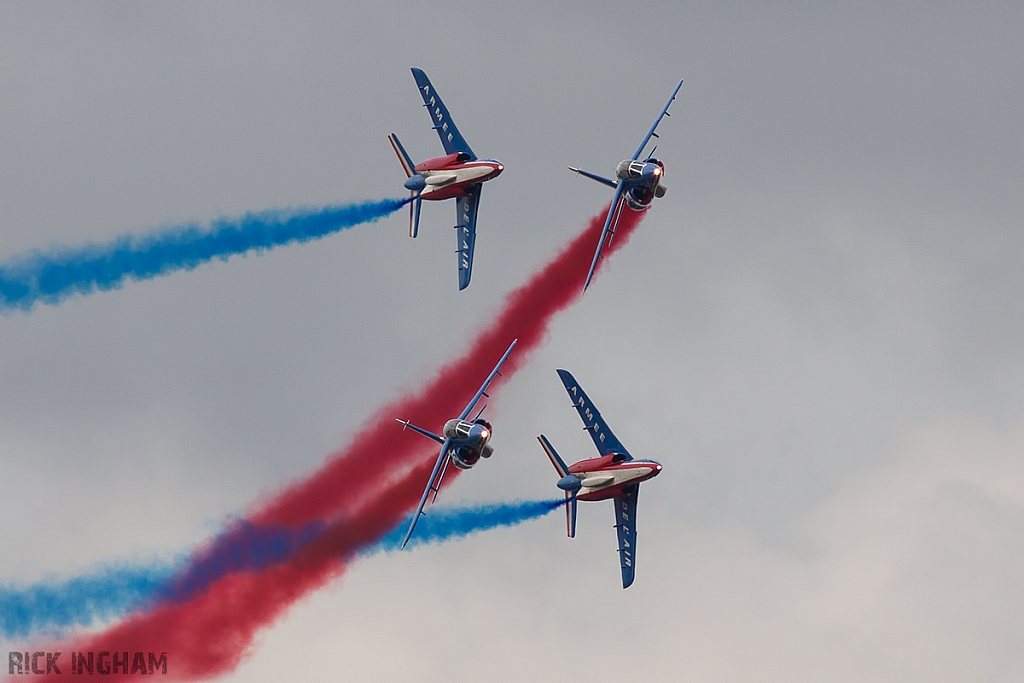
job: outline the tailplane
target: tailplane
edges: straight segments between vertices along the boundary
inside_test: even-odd
[[[412,424],[407,420],[396,419],[397,422],[403,425],[403,430],[407,428],[412,430],[438,443],[444,443],[445,439],[440,436],[422,428]]]
[[[410,236],[415,238],[418,234],[418,226],[422,199],[420,195],[425,185],[425,179],[415,171],[415,165],[399,140],[396,134],[390,133],[388,138],[407,176],[405,187],[410,190],[410,217],[409,232]]]
[[[618,185],[617,181],[574,167],[567,167],[578,175],[586,177],[613,188],[617,188]]]
[[[564,462],[544,435],[539,435],[538,440],[556,470],[561,477],[557,486],[564,491],[567,535],[571,538],[575,537],[577,509],[577,494],[581,486],[581,480],[569,472]]]

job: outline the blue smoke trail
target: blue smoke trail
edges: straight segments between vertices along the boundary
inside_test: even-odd
[[[311,522],[297,529],[282,527],[261,527],[247,520],[239,520],[230,524],[227,530],[217,535],[196,552],[149,595],[149,602],[162,601],[183,603],[206,591],[210,585],[226,575],[242,571],[259,570],[272,565],[283,563],[295,555],[303,546],[317,538],[328,525],[318,521]]]
[[[233,572],[259,569],[289,560],[305,544],[315,539],[327,525],[317,521],[296,529],[277,527],[259,527],[246,520],[230,522],[227,528],[197,550],[170,563],[153,563],[139,567],[124,565],[102,567],[91,573],[62,582],[52,581],[39,583],[23,589],[0,586],[0,636],[17,637],[45,629],[87,625],[94,621],[114,618],[126,612],[143,609],[159,601],[185,602],[202,593],[215,581]]]
[[[79,247],[59,247],[46,252],[37,250],[11,258],[0,266],[0,312],[16,309],[28,311],[38,302],[55,305],[72,295],[119,288],[129,279],[144,280],[180,270],[190,270],[215,258],[225,260],[234,255],[318,239],[359,224],[376,221],[389,215],[408,203],[408,199],[385,200],[314,208],[281,209],[246,214],[241,217],[216,219],[205,230],[195,225],[178,226],[147,236],[124,235],[104,244],[89,244]]]
[[[91,624],[98,620],[108,620],[145,609],[160,601],[185,602],[202,593],[216,581],[231,573],[260,569],[285,562],[328,527],[325,523],[315,522],[296,529],[258,527],[244,520],[235,522],[188,558],[166,563],[155,562],[142,566],[105,566],[85,575],[62,581],[47,581],[26,587],[0,586],[0,637],[16,638],[43,631],[58,633],[63,629]],[[562,500],[479,505],[455,508],[435,508],[419,522],[409,547],[443,542],[493,528],[514,525],[543,516],[563,504]],[[366,548],[361,555],[399,550],[408,524],[407,519],[377,543]]]
[[[469,535],[481,531],[504,526],[511,526],[542,516],[563,505],[565,500],[547,500],[481,505],[469,507],[433,509],[417,523],[416,529],[407,547],[438,543]],[[380,541],[366,550],[367,554],[380,551],[390,552],[400,549],[411,518],[391,532]]]
[[[173,575],[174,566],[156,563],[148,566],[106,566],[92,573],[61,582],[49,581],[19,589],[12,586],[0,586],[0,636],[19,637],[35,632],[89,624],[96,620],[107,620],[118,616],[133,606],[144,602]]]

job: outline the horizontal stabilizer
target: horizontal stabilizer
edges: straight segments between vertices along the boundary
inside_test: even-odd
[[[442,443],[446,440],[442,437],[429,431],[412,424],[408,421],[395,418],[397,422],[403,425],[403,429],[408,428],[438,443]]]
[[[581,169],[569,166],[568,169],[578,174],[591,179],[615,189],[617,186],[617,181],[610,179],[604,177]]]
[[[416,238],[418,234],[418,227],[420,216],[422,200],[419,195],[415,195],[415,199],[410,204],[410,220],[409,233],[411,238]]]
[[[574,538],[576,529],[577,503],[576,492],[565,491],[565,498],[567,532],[568,538]]]

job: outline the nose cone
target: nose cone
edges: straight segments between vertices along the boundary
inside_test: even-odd
[[[641,173],[643,177],[648,178],[656,178],[660,176],[662,171],[660,167],[656,164],[652,163],[648,163],[644,165]]]
[[[651,464],[651,477],[656,476],[662,472],[663,466],[659,463],[652,461]]]
[[[416,174],[407,179],[404,184],[405,188],[411,191],[419,191],[425,188],[425,179],[422,175]]]
[[[484,425],[475,425],[470,429],[469,438],[475,440],[482,442],[486,442],[490,436],[490,431]]]

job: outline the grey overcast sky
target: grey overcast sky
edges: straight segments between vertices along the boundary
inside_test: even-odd
[[[634,148],[679,78],[687,81],[660,132],[668,191],[584,298],[555,321],[549,341],[493,404],[496,455],[445,492],[449,503],[554,495],[555,476],[533,438],[543,430],[568,458],[592,454],[553,369],[571,369],[632,453],[665,463],[641,496],[637,584],[620,590],[610,504],[582,505],[577,540],[566,540],[561,515],[415,552],[372,557],[291,609],[229,680],[376,681],[1020,681],[1024,674],[1024,9],[1017,3],[450,3],[12,3],[0,7],[0,257],[265,208],[400,196],[403,173],[385,137],[396,131],[415,159],[439,154],[408,67],[426,69],[475,151],[504,161],[507,171],[483,193],[473,285],[456,291],[452,204],[425,205],[419,240],[409,240],[403,214],[314,243],[223,262],[0,320],[0,582],[73,575],[103,562],[164,557],[201,541],[228,515],[315,469],[375,409],[459,354],[504,298],[600,210],[610,193],[564,169],[570,164],[609,174]]]

